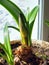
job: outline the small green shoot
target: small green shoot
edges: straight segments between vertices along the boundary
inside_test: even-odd
[[[14,60],[11,48],[10,41],[9,33],[7,23],[4,28],[4,44],[0,43],[0,48],[6,53],[4,54],[0,53],[0,56],[4,58],[2,59],[5,59],[9,65],[14,65]]]

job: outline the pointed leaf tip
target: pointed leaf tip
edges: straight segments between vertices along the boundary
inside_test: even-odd
[[[35,20],[36,17],[39,9],[39,6],[35,6],[32,10],[29,15],[29,23],[30,23],[34,20]]]

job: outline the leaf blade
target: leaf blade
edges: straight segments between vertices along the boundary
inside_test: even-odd
[[[12,2],[13,1],[7,0],[0,0],[0,4],[6,8],[13,16],[15,19],[18,25],[18,17],[20,13],[21,12],[23,12],[19,9],[21,8],[17,8],[19,7]]]
[[[18,31],[19,32],[20,32],[19,28],[18,28],[14,26],[8,26],[8,28],[12,28]]]
[[[33,7],[35,8],[31,11],[30,15],[30,19],[29,23],[30,21],[29,25],[30,35],[30,39],[31,37],[32,31],[34,24],[36,18],[39,8],[37,5],[36,7]]]
[[[10,44],[10,40],[8,28],[7,23],[4,28],[4,43],[5,47],[10,55],[12,55],[12,52]],[[8,49],[7,50],[7,48],[8,48]]]
[[[30,35],[31,37],[33,27],[34,25],[34,21],[30,23]]]
[[[6,55],[4,55],[1,53],[0,52],[0,56],[7,61],[8,61]]]
[[[12,52],[11,45],[10,44],[10,40],[8,28],[7,23],[6,24],[4,28],[4,45],[7,51],[7,54],[5,53],[7,56],[7,57],[9,64],[13,65],[14,63]]]
[[[38,5],[37,7],[36,5],[32,10],[29,15],[29,22],[30,24],[33,20],[34,21],[35,18],[39,9]]]
[[[5,47],[1,42],[0,44],[0,48],[4,50],[3,51],[7,54],[7,51]]]

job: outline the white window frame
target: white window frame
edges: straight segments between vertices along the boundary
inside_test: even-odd
[[[43,28],[44,16],[44,0],[39,0],[39,9],[40,7],[39,11],[38,20],[38,38],[39,40],[43,40]]]

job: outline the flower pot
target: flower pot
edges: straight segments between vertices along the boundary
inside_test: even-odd
[[[13,40],[15,41],[11,41],[11,45],[14,57],[14,59],[15,65],[49,65],[49,42],[44,41],[40,40],[33,40],[32,43],[32,47],[31,48],[27,47],[24,47],[22,51],[21,47],[21,43],[19,39],[19,41],[17,40]],[[4,64],[8,65],[7,64],[4,59],[3,61],[3,58],[0,58],[0,65],[6,65]],[[1,52],[4,54],[3,50],[1,48],[0,51]],[[21,54],[19,50],[19,49],[21,49]],[[22,52],[23,52],[23,53],[22,54]],[[19,57],[19,55],[20,55],[20,56]]]

